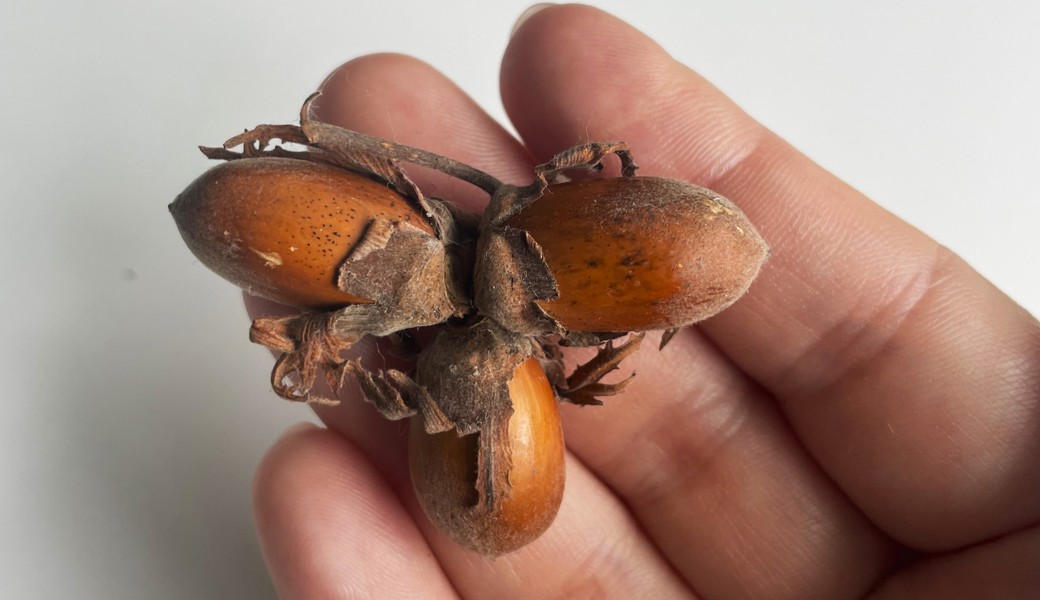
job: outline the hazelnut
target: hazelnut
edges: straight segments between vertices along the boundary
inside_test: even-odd
[[[421,419],[414,417],[409,436],[409,458],[413,484],[423,509],[434,524],[460,544],[486,555],[498,555],[518,549],[540,536],[553,521],[561,502],[565,481],[564,443],[555,394],[538,360],[530,356],[517,367],[508,382],[508,394],[513,408],[506,424],[494,423],[475,433],[460,436],[456,429],[430,435],[425,432]],[[495,477],[494,469],[505,469],[504,477]]]
[[[290,158],[265,157],[234,160],[212,168],[191,183],[169,207],[188,247],[210,269],[253,295],[293,306],[318,309],[338,308],[351,303],[367,303],[373,300],[351,294],[337,287],[339,268],[375,220],[405,223],[435,239],[432,229],[415,207],[392,189],[358,173],[320,163]]]
[[[673,329],[698,322],[723,310],[744,294],[757,275],[770,250],[742,211],[720,195],[685,182],[655,177],[619,177],[548,185],[542,194],[498,226],[484,230],[475,281],[475,302],[479,311],[508,329],[533,335],[575,332],[622,332]]]

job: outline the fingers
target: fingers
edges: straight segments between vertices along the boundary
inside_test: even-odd
[[[422,519],[418,528],[412,517],[423,518],[413,497],[403,503],[363,454],[341,435],[309,427],[291,430],[271,449],[258,471],[255,487],[255,514],[264,555],[281,598],[339,597],[343,595],[386,598],[453,598],[455,588],[463,597],[545,597],[552,596],[618,598],[648,597],[667,598],[688,596],[690,592],[662,560],[646,560],[656,555],[625,511],[578,463],[570,465],[571,486],[556,524],[537,543],[513,555],[497,559],[483,558],[464,551]],[[441,561],[454,582],[449,582],[437,561]],[[430,537],[430,547],[422,536]]]
[[[864,594],[888,571],[894,559],[894,546],[847,499],[809,457],[766,394],[734,369],[708,341],[696,336],[677,336],[664,352],[641,352],[621,366],[638,374],[623,394],[594,409],[563,407],[569,446],[627,505],[656,544],[697,591],[707,597],[827,597]]]
[[[456,595],[413,520],[387,482],[357,448],[337,434],[310,426],[289,431],[269,452],[261,464],[255,482],[255,518],[265,558],[280,598],[378,597],[383,598],[452,598]]]
[[[1040,529],[1034,528],[958,552],[925,560],[896,575],[869,597],[879,600],[889,600],[927,598],[1033,598],[1040,587]]]
[[[886,572],[892,558],[892,545],[833,484],[808,455],[769,396],[745,375],[712,343],[697,335],[677,336],[662,353],[645,350],[621,367],[638,372],[628,391],[597,410],[567,411],[568,442],[574,451],[625,500],[653,538],[697,591],[707,596],[809,597],[864,593]],[[655,45],[615,19],[591,9],[561,6],[536,15],[517,32],[507,52],[502,75],[506,102],[521,132],[540,145],[541,120],[548,120],[546,135],[575,135],[576,126],[556,119],[571,112],[597,115],[595,123],[612,123],[609,110],[598,106],[601,96],[609,103],[638,94],[610,89],[614,81],[624,88],[648,89],[647,98],[693,85],[683,69],[659,66],[670,61]],[[737,111],[721,97],[696,88],[687,95],[706,98],[699,109],[717,116],[731,132],[719,135],[739,148],[741,132],[761,133],[725,110]],[[564,90],[560,105],[554,99],[565,77],[544,64],[575,65],[570,89],[601,90],[582,101]],[[647,133],[613,131],[589,133],[590,137],[631,140]],[[530,92],[545,95],[535,116],[523,109],[535,100],[509,96]],[[662,116],[662,107],[645,108],[635,103],[628,107],[631,115],[648,111],[651,123]],[[612,48],[610,61],[583,54],[591,48]],[[656,164],[639,153],[634,158],[652,175]],[[580,31],[587,46],[573,42],[574,31]],[[588,118],[573,116],[574,121],[591,128]],[[654,132],[663,142],[670,145],[669,134]],[[571,144],[577,139],[555,139],[552,144]],[[662,81],[649,82],[646,73],[656,73]],[[678,120],[663,125],[681,131]]]
[[[492,559],[477,556],[460,548],[421,517],[417,516],[442,566],[462,596],[478,598],[596,598],[626,600],[632,598],[683,598],[692,596],[693,592],[660,555],[625,508],[603,484],[577,461],[567,460],[567,486],[562,506],[553,524],[538,540],[516,552]]]
[[[630,143],[643,173],[679,176],[712,187],[740,205],[772,245],[773,254],[748,297],[701,327],[723,353],[778,397],[785,415],[813,456],[862,510],[894,537],[919,548],[940,549],[972,543],[1034,522],[1040,514],[1040,475],[1035,428],[1040,418],[1040,332],[1036,322],[949,252],[838,181],[758,125],[700,77],[673,61],[651,41],[613,18],[587,7],[550,7],[530,18],[516,33],[503,65],[502,88],[506,108],[528,146],[539,159],[584,139],[624,139]]]

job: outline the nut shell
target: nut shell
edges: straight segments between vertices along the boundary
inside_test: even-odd
[[[169,207],[188,247],[203,264],[249,293],[289,305],[317,309],[328,309],[371,300],[344,292],[337,285],[339,267],[374,221],[405,222],[433,235],[432,229],[417,209],[386,184],[347,170],[300,159],[267,157],[234,160],[212,168],[189,185]]]
[[[506,226],[527,231],[540,250],[559,291],[556,299],[536,299],[537,305],[566,330],[582,332],[618,332],[669,329],[692,324],[722,311],[745,293],[769,254],[767,245],[741,210],[716,193],[682,181],[653,177],[626,177],[593,179],[549,186],[542,196],[506,222]]]

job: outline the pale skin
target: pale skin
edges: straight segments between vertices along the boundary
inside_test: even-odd
[[[529,183],[534,165],[575,144],[590,140],[626,140],[642,173],[683,179],[714,189],[740,205],[774,250],[748,297],[700,326],[681,331],[660,354],[653,339],[623,366],[639,373],[627,391],[600,408],[562,408],[568,448],[567,491],[558,519],[543,537],[517,553],[491,560],[463,550],[428,524],[413,495],[407,473],[404,425],[386,421],[348,389],[340,406],[316,409],[327,427],[300,426],[287,432],[261,463],[255,485],[256,524],[272,580],[284,598],[573,598],[809,598],[1030,597],[1040,584],[1040,324],[950,252],[818,167],[756,122],[693,71],[675,62],[650,39],[605,13],[586,7],[561,5],[532,14],[515,33],[502,63],[504,105],[523,141],[512,138],[445,77],[420,61],[396,55],[367,56],[347,63],[328,78],[317,112],[327,122],[454,157],[512,183]],[[412,171],[425,192],[479,209],[487,195],[465,184]],[[267,308],[249,301],[254,317]]]

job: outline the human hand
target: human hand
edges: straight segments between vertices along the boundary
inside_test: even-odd
[[[361,400],[316,410],[329,429],[294,428],[273,448],[259,469],[255,519],[275,585],[284,597],[370,596],[383,598],[498,597],[861,597],[1015,597],[1040,589],[1040,325],[950,252],[840,182],[757,124],[699,76],[673,61],[651,41],[612,17],[588,7],[561,6],[537,12],[517,30],[502,64],[502,94],[523,144],[516,141],[439,73],[412,59],[387,55],[362,57],[340,68],[325,84],[319,115],[325,121],[452,156],[515,184],[529,182],[533,165],[582,140],[619,139],[630,143],[642,173],[684,179],[713,189],[737,202],[772,246],[773,254],[748,296],[717,317],[682,332],[660,353],[648,347],[624,364],[639,373],[625,394],[596,409],[562,406],[569,451],[567,492],[557,521],[541,539],[513,554],[490,560],[463,550],[428,524],[410,489],[403,424],[386,422]],[[414,174],[425,191],[477,209],[485,197],[465,184],[424,172]]]

